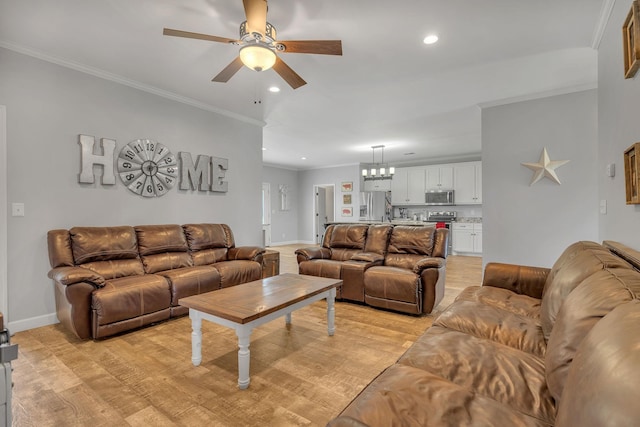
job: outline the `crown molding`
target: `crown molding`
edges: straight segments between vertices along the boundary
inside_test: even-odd
[[[579,85],[564,87],[547,91],[528,94],[525,95],[507,98],[477,104],[479,108],[483,109],[493,107],[511,104],[514,103],[540,99],[554,96],[563,95],[596,89],[598,88],[597,82],[593,82]]]
[[[592,49],[598,50],[607,25],[615,5],[615,0],[604,0],[598,20],[595,27],[593,36],[592,45]]]
[[[22,46],[12,43],[0,40],[0,47],[64,67],[123,85],[168,99],[200,109],[211,112],[253,125],[263,127],[267,124],[264,121],[255,119],[207,104],[200,101],[136,81],[125,77],[79,63],[56,57]]]

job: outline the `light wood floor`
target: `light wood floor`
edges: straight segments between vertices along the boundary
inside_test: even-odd
[[[187,316],[100,341],[79,341],[57,324],[14,334],[12,341],[19,344],[19,358],[13,362],[13,426],[20,426],[322,426],[335,416],[373,379],[403,353],[432,322],[433,318],[466,286],[481,284],[481,258],[449,256],[447,266],[447,288],[444,300],[431,315],[418,317],[394,313],[345,302],[336,302],[336,335],[330,338],[326,332],[326,302],[320,301],[293,313],[293,323],[288,327],[279,319],[255,329],[251,338],[251,384],[248,390],[237,389],[237,343],[234,331],[205,321],[203,325],[202,364],[196,368],[191,364],[190,322]],[[281,252],[281,272],[298,272],[294,252],[295,246],[272,247]]]

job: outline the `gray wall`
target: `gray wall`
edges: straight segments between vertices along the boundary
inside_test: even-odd
[[[298,189],[298,176],[299,172],[291,170],[267,166],[263,166],[263,182],[270,183],[271,197],[271,242],[272,246],[284,244],[294,243],[298,241],[298,222],[300,207]],[[289,210],[282,210],[280,200],[279,185],[287,185],[289,188]]]
[[[597,170],[597,175],[599,182],[599,199],[607,201],[607,214],[600,217],[600,235],[602,239],[616,240],[640,250],[640,233],[637,228],[640,223],[640,205],[626,205],[623,154],[626,148],[640,141],[640,121],[638,117],[638,103],[640,99],[640,72],[634,79],[624,79],[621,27],[631,6],[631,0],[616,1],[598,51],[598,78],[599,94],[598,107],[599,115],[598,128],[599,150],[599,164]],[[614,162],[616,170],[615,177],[611,178],[605,175],[606,165]]]
[[[360,174],[359,165],[354,165],[303,171],[299,172],[299,184],[298,188],[299,194],[298,199],[300,204],[299,208],[298,241],[309,243],[314,243],[313,224],[314,186],[321,185],[334,184],[335,188],[334,198],[335,202],[335,221],[348,222],[359,222],[359,188]],[[342,200],[343,193],[341,189],[342,182],[353,182],[352,199],[353,217],[345,217],[341,216]]]
[[[487,108],[482,111],[483,205],[483,262],[503,262],[550,267],[567,245],[579,240],[598,240],[597,91],[590,90],[581,92]],[[533,172],[519,163],[524,162],[538,162],[543,148],[547,147],[551,160],[571,160],[556,170],[562,186],[546,178],[529,187]]]
[[[203,222],[228,223],[234,232],[237,245],[256,245],[262,243],[261,212],[262,130],[260,126],[238,121],[4,49],[0,49],[0,103],[7,106],[8,184],[8,203],[25,202],[25,217],[8,217],[8,295],[10,328],[13,332],[55,322],[54,286],[47,277],[49,266],[46,244],[47,230],[83,225],[96,226]],[[220,194],[180,191],[175,187],[165,196],[155,199],[143,198],[128,191],[117,178],[116,186],[79,185],[80,151],[77,134],[116,139],[116,154],[124,144],[138,138],[154,139],[175,152],[188,151],[194,159],[200,153],[229,159],[228,193]]]

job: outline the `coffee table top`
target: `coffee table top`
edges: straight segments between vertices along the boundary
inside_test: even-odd
[[[180,305],[241,324],[247,323],[281,309],[338,286],[342,285],[342,280],[287,273],[243,284],[183,298],[178,301]]]

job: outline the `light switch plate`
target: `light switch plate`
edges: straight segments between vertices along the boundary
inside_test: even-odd
[[[600,213],[603,214],[607,214],[607,200],[605,199],[601,200],[600,201]]]
[[[24,203],[12,203],[12,216],[16,217],[20,216],[21,217],[25,216],[25,208]]]

